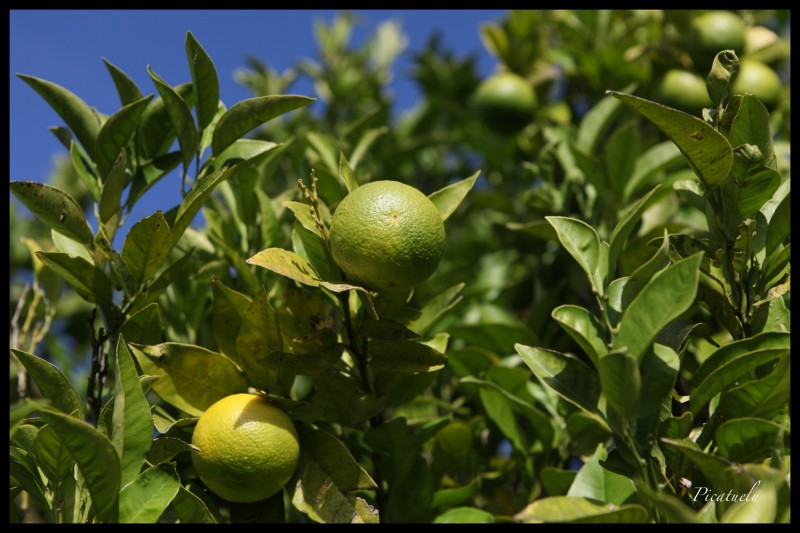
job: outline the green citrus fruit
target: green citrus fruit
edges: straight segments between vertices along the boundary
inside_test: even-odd
[[[714,10],[702,14],[693,19],[689,27],[686,37],[686,48],[694,63],[695,67],[699,72],[706,73],[710,70],[715,57],[720,51],[733,49],[739,57],[743,56],[745,41],[745,24],[739,16],[729,11],[719,10]]]
[[[672,69],[666,72],[660,83],[658,93],[658,101],[663,104],[686,112],[695,115],[700,115],[703,107],[710,107],[712,103],[708,93],[705,80],[695,73],[680,69]]]
[[[503,72],[491,76],[482,82],[475,91],[472,101],[474,108],[479,116],[487,126],[501,134],[509,134],[517,132],[531,121],[536,102],[536,96],[532,86],[528,81],[516,74],[508,72]]]
[[[396,181],[375,181],[359,187],[344,198],[333,214],[330,230],[330,242],[333,258],[349,279],[377,291],[408,289],[422,283],[436,270],[443,252],[445,237],[444,225],[440,214],[433,202],[417,189]]]
[[[760,62],[751,60],[743,59],[740,64],[738,75],[734,81],[732,91],[733,94],[743,94],[748,93],[752,94],[757,98],[770,110],[774,110],[777,106],[781,98],[782,92],[782,83],[776,72],[770,67]]]
[[[297,467],[299,455],[299,442],[293,422],[285,412],[269,403],[261,396],[241,393],[228,396],[211,405],[199,419],[193,433],[192,442],[199,450],[192,450],[191,455],[196,472],[205,485],[218,496],[233,502],[253,502],[263,500],[278,492],[289,480]]]

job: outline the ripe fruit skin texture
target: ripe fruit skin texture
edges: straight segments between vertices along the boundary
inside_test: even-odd
[[[439,212],[435,205],[418,189],[396,181],[387,180],[368,183],[353,191],[341,201],[332,218],[330,232],[331,250],[335,261],[349,279],[377,291],[388,291],[409,289],[425,281],[436,270],[443,253],[445,237],[444,225]]]
[[[723,50],[733,49],[739,57],[743,56],[745,41],[745,24],[739,16],[729,11],[715,10],[697,16],[691,23],[686,38],[686,48],[698,72],[705,74],[710,70],[717,53]]]
[[[658,97],[660,103],[683,111],[696,116],[700,115],[703,107],[711,107],[712,103],[708,93],[705,80],[695,73],[680,69],[672,69],[666,72],[660,83]]]
[[[277,493],[289,480],[297,467],[299,456],[299,442],[293,422],[285,412],[269,403],[262,397],[251,394],[234,394],[221,399],[208,408],[198,421],[192,436],[192,443],[200,451],[192,450],[191,455],[196,472],[205,485],[213,492],[228,501],[245,503],[263,500]]]
[[[486,125],[497,132],[505,135],[514,133],[522,129],[531,121],[536,102],[536,95],[530,83],[519,75],[508,72],[503,72],[489,77],[480,84],[473,95],[473,104],[477,113]]]
[[[782,83],[776,72],[770,67],[760,62],[751,60],[743,59],[740,64],[739,72],[733,83],[732,94],[741,94],[748,93],[752,94],[762,102],[768,110],[772,111],[776,108],[781,98],[782,92]]]

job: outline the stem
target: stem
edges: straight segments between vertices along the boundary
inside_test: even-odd
[[[19,349],[20,328],[19,321],[24,304],[28,293],[30,289],[30,285],[26,284],[23,289],[19,299],[13,316],[11,322],[12,330],[11,347],[15,349]],[[18,364],[18,370],[17,374],[18,380],[18,391],[19,402],[23,401],[27,393],[27,371],[23,364]]]
[[[102,398],[107,370],[107,357],[104,344],[109,337],[102,326],[95,336],[94,321],[96,317],[97,308],[93,308],[89,315],[88,319],[90,331],[90,340],[92,348],[92,357],[90,373],[88,377],[87,392],[87,401],[89,405],[92,418],[96,427],[98,423],[100,411],[102,407]]]

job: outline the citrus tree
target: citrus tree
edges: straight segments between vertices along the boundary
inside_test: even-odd
[[[384,22],[360,48],[349,44],[355,19],[347,13],[315,27],[320,54],[280,74],[255,57],[235,76],[254,96],[226,106],[213,61],[190,32],[186,35],[187,82],[173,85],[148,68],[153,85],[149,95],[108,60],[121,108],[107,116],[55,82],[19,74],[65,122],[52,129],[66,150],[48,183],[12,180],[10,342],[10,521],[160,523],[323,522],[789,522],[790,366],[790,112],[785,11],[517,10],[479,30],[497,71],[481,81],[473,57],[456,57],[435,36],[414,56],[411,74],[423,94],[411,112],[394,119],[388,81],[406,41],[399,24]],[[131,222],[130,212],[159,180],[172,180],[182,193],[178,206]],[[291,94],[300,78],[313,80],[314,97]],[[323,105],[320,114],[308,111],[315,98]]]

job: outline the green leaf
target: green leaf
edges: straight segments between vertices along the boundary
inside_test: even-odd
[[[676,145],[671,141],[664,141],[649,148],[636,158],[632,175],[625,185],[623,196],[626,199],[632,197],[640,187],[659,172],[663,171],[682,161],[682,156]]]
[[[112,306],[112,282],[103,271],[79,257],[72,257],[65,253],[55,252],[37,252],[37,256],[41,261],[69,283],[78,293],[82,298],[91,303],[97,303],[104,306]]]
[[[695,415],[717,394],[735,384],[740,378],[759,366],[781,356],[790,351],[790,334],[781,332],[765,332],[750,338],[732,342],[718,349],[702,363],[692,378],[692,391],[690,401],[690,409]]]
[[[236,165],[229,167],[223,167],[216,171],[204,175],[195,182],[189,192],[183,199],[176,213],[175,220],[171,227],[173,244],[177,243],[180,238],[191,223],[202,206],[211,194],[217,185],[227,179],[236,172]]]
[[[365,470],[360,467],[344,444],[332,435],[320,430],[298,426],[299,439],[302,444],[298,466],[292,480],[287,484],[287,488],[293,488],[292,502],[295,507],[317,522],[326,523],[352,523],[357,522],[374,523],[378,522],[378,511],[370,506],[361,498],[350,493],[359,490],[370,490],[376,488],[376,484]]]
[[[751,418],[747,417],[724,421],[717,429],[715,436],[719,455],[735,463],[758,463],[770,458],[774,454],[783,455],[788,449],[788,434],[784,444],[784,429],[780,424],[759,418]]]
[[[526,523],[598,523],[612,524],[617,523],[647,523],[651,521],[645,508],[636,504],[624,505],[620,506],[608,503],[599,503],[582,497],[554,496],[537,500],[527,506],[514,516],[515,521]]]
[[[759,483],[757,495],[759,499],[750,501],[746,500],[735,502],[722,514],[719,521],[721,524],[726,523],[755,524],[771,524],[775,523],[778,505],[778,498],[775,488],[772,483]]]
[[[160,342],[164,333],[158,304],[154,302],[143,307],[130,316],[123,324],[119,332],[131,342],[139,344],[156,344]]]
[[[460,294],[466,284],[462,282],[451,287],[445,290],[436,296],[427,300],[417,317],[408,322],[408,328],[420,335],[426,335],[439,319],[443,315],[463,299],[463,296]]]
[[[606,502],[613,505],[622,505],[635,491],[634,483],[631,479],[603,468],[601,462],[607,459],[608,453],[604,446],[600,443],[591,459],[581,467],[576,476],[566,495],[570,497],[581,497],[591,500]]]
[[[597,369],[599,358],[608,351],[606,344],[602,337],[602,330],[598,319],[585,308],[575,305],[561,305],[553,310],[551,315],[559,324],[578,344]]]
[[[94,157],[94,150],[95,142],[101,127],[100,121],[95,111],[76,95],[64,88],[51,82],[31,76],[20,74],[16,74],[46,100],[48,103],[65,122],[75,135],[92,160]]]
[[[295,95],[270,95],[244,100],[234,105],[221,117],[215,129],[212,141],[212,151],[215,155],[220,153],[232,143],[256,127],[276,117],[309,104],[316,99]]]
[[[174,464],[166,463],[149,468],[136,477],[131,483],[123,487],[119,494],[119,523],[146,523],[155,524],[181,488],[181,483]]]
[[[101,200],[101,191],[98,177],[92,163],[90,163],[80,145],[70,139],[69,143],[67,147],[70,153],[72,165],[79,178],[83,181],[95,201]]]
[[[202,499],[201,499],[181,486],[171,503],[173,509],[174,509],[180,523],[185,524],[212,523],[217,523],[217,521]]]
[[[128,178],[126,169],[127,163],[126,149],[122,148],[107,175],[102,190],[99,201],[99,209],[100,221],[105,225],[116,214],[120,213],[120,202],[122,193],[128,182]]]
[[[239,139],[230,145],[221,153],[208,160],[210,167],[207,171],[216,170],[225,166],[225,165],[238,164],[237,173],[250,168],[256,169],[267,158],[262,156],[266,156],[268,152],[282,148],[284,145],[268,141],[252,139]]]
[[[631,95],[608,90],[607,93],[624,102],[647,118],[662,130],[676,145],[686,158],[693,170],[708,189],[718,186],[727,178],[733,161],[733,149],[725,137],[706,122],[689,114]]]
[[[494,517],[492,514],[480,509],[472,507],[455,507],[448,510],[434,518],[432,523],[437,524],[442,524],[453,523],[458,524],[481,523],[494,523]]]
[[[64,414],[43,409],[40,414],[57,433],[63,444],[80,469],[85,484],[91,496],[95,515],[101,522],[112,523],[117,522],[119,517],[120,465],[119,459],[111,442],[94,428],[82,421]]]
[[[381,339],[373,339],[369,341],[370,364],[374,369],[390,372],[415,373],[420,372],[431,372],[444,368],[447,360],[446,356],[434,349],[414,341],[400,340],[388,341]]]
[[[714,491],[720,491],[725,487],[726,477],[725,473],[731,463],[717,455],[704,452],[695,442],[689,439],[679,439],[663,438],[660,440],[670,448],[674,448],[696,465],[711,486]],[[724,489],[725,493],[732,488],[730,487]]]
[[[343,152],[340,152],[339,167],[339,176],[347,188],[348,193],[351,193],[358,188],[359,184],[355,177],[354,172],[345,156]]]
[[[121,150],[127,145],[133,134],[145,109],[152,99],[151,95],[124,106],[105,121],[97,136],[94,152],[94,160],[100,173],[101,178],[108,176]]]
[[[770,418],[789,404],[791,383],[790,362],[790,354],[786,354],[780,358],[772,371],[765,377],[748,381],[732,388],[722,395],[716,411],[723,420],[741,416]]]
[[[554,228],[562,245],[578,263],[586,274],[595,293],[601,296],[605,294],[605,284],[609,266],[608,259],[609,248],[607,244],[601,241],[595,229],[583,221],[573,218],[557,216],[547,216],[546,219]]]
[[[269,303],[265,290],[262,286],[242,318],[241,326],[236,337],[236,349],[243,368],[248,378],[248,383],[259,389],[266,390],[272,389],[277,381],[280,368],[280,359],[283,343],[275,311]]]
[[[193,84],[199,129],[204,130],[212,121],[217,112],[220,93],[217,71],[211,59],[203,48],[190,31],[186,35],[185,47]]]
[[[622,196],[624,190],[628,187],[628,183],[634,171],[636,160],[631,154],[639,154],[641,150],[641,134],[634,122],[628,122],[611,134],[605,144],[603,154],[603,161],[605,165],[606,175],[614,193]]]
[[[790,229],[791,225],[790,220],[790,194],[786,194],[775,209],[769,221],[767,232],[765,238],[765,252],[766,256],[770,256],[786,239],[790,234]]]
[[[12,181],[10,185],[11,191],[21,203],[33,212],[39,219],[50,227],[80,243],[90,245],[93,239],[93,233],[78,202],[69,195],[59,189],[46,184],[28,181]]]
[[[143,98],[142,94],[138,87],[132,79],[118,67],[110,62],[106,58],[101,58],[110,74],[114,83],[122,105],[125,106]]]
[[[67,448],[63,444],[55,429],[49,425],[44,425],[36,434],[36,438],[34,448],[38,464],[45,474],[53,483],[58,484],[63,480],[71,473],[75,463]]]
[[[197,153],[198,143],[198,133],[189,107],[177,90],[169,85],[148,66],[147,70],[165,104],[172,127],[176,134],[183,159],[184,172]]]
[[[321,133],[316,133],[312,131],[306,134],[306,138],[311,148],[318,154],[319,158],[323,165],[331,174],[335,173],[338,169],[336,162],[336,139],[329,135]]]
[[[437,208],[443,221],[447,220],[451,214],[455,211],[473,187],[481,171],[477,171],[471,176],[452,184],[438,190],[429,195],[429,198]]]
[[[322,238],[302,226],[298,221],[293,226],[291,235],[293,248],[298,255],[309,262],[309,263],[319,275],[321,279],[336,282],[340,281],[341,275],[338,267],[334,261],[329,247]]]
[[[480,32],[481,42],[488,51],[498,59],[505,59],[508,55],[510,47],[507,35],[503,29],[498,25],[493,23],[485,22],[480,25]]]
[[[154,346],[129,346],[144,374],[159,376],[160,378],[153,386],[153,391],[164,401],[193,416],[200,416],[211,405],[225,396],[246,391],[247,387],[245,379],[233,363],[223,356],[199,346],[174,343],[165,343]]]
[[[141,469],[152,443],[154,429],[149,404],[142,389],[134,362],[122,335],[120,335],[117,342],[115,369],[115,396],[111,440],[120,458],[121,485],[123,487],[136,478]]]
[[[122,256],[129,267],[134,278],[140,284],[154,275],[164,263],[168,257],[173,245],[173,240],[170,229],[160,210],[133,225],[127,235],[123,245]]]
[[[371,146],[378,137],[388,132],[389,128],[386,126],[381,126],[366,131],[360,138],[355,147],[351,155],[350,161],[350,165],[354,171],[355,170],[363,157],[368,151]]]
[[[602,414],[598,409],[601,393],[601,388],[598,376],[594,371],[575,357],[548,349],[538,348],[516,344],[515,349],[526,364],[541,382],[551,388],[565,399],[592,414]]]
[[[578,129],[576,144],[585,153],[590,154],[594,154],[600,141],[604,136],[613,123],[622,106],[618,101],[606,95],[596,104],[590,109],[582,119]],[[635,87],[632,86],[628,86],[623,89],[626,93]]]
[[[280,204],[289,209],[294,214],[297,221],[307,230],[321,238],[322,234],[320,229],[317,225],[313,213],[313,208],[307,203],[292,201],[284,201]]]
[[[77,414],[78,417],[82,417],[82,410],[80,396],[68,379],[56,366],[41,358],[20,350],[11,349],[12,353],[16,356],[25,368],[45,399],[49,400],[51,406],[68,415]]]
[[[480,490],[480,481],[482,476],[479,475],[467,484],[463,486],[452,488],[440,489],[435,492],[431,504],[431,508],[451,508],[461,504],[467,501],[475,495]]]
[[[639,361],[624,349],[611,351],[600,357],[598,371],[602,390],[611,408],[626,417],[637,410],[641,389],[641,375],[639,369]]]
[[[628,307],[624,310],[618,333],[612,342],[612,346],[619,348],[627,347],[629,352],[636,360],[641,361],[643,355],[658,333],[672,320],[678,317],[693,304],[697,290],[700,263],[703,255],[699,253],[677,262],[662,271],[658,272],[633,300]]]
[[[610,246],[608,254],[608,261],[610,272],[616,271],[617,262],[628,238],[646,210],[654,201],[658,192],[661,190],[661,186],[657,185],[646,194],[635,202],[626,208],[620,216],[610,238]]]
[[[777,171],[777,161],[773,146],[773,137],[770,126],[771,120],[769,112],[764,105],[754,95],[744,94],[738,110],[731,125],[729,141],[734,148],[747,144],[755,144],[762,155],[765,166]]]

